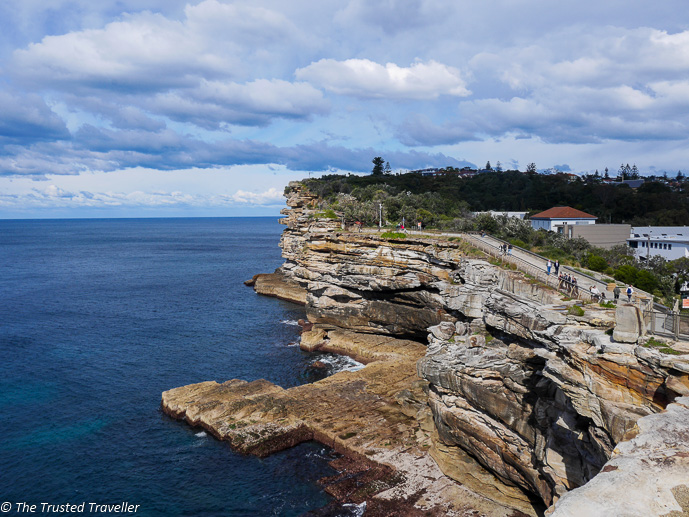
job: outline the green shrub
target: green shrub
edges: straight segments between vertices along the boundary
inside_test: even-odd
[[[587,257],[587,267],[594,271],[600,272],[604,272],[608,267],[607,261],[602,257],[590,253]]]
[[[326,210],[316,213],[316,217],[320,218],[337,219],[338,219],[338,217],[336,213],[335,213],[333,209],[326,209]]]
[[[657,289],[658,285],[658,281],[654,274],[649,271],[645,270],[640,270],[637,274],[634,284],[640,289],[645,291],[651,293]]]
[[[509,242],[514,246],[522,248],[528,249],[528,248],[527,244],[523,241],[519,239],[510,239]]]
[[[615,308],[616,306],[612,301],[608,301],[606,302],[600,302],[599,305],[604,308]]]
[[[630,284],[634,285],[639,271],[636,267],[629,265],[623,265],[616,269],[613,275],[615,279],[620,281],[626,284]]]
[[[568,310],[568,314],[576,316],[580,316],[579,317],[584,315],[584,311],[580,306],[576,305],[572,305]]]

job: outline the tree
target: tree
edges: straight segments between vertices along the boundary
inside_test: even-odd
[[[492,168],[490,162],[491,161],[487,161],[485,168],[487,170],[492,170]]]
[[[536,163],[532,162],[528,164],[526,168],[526,172],[530,174],[535,174],[537,171]]]
[[[392,173],[391,167],[389,161],[385,163],[384,174],[387,175],[391,175]]]
[[[638,179],[639,177],[639,172],[637,167],[635,164],[632,166],[631,173],[631,179]]]
[[[374,166],[372,170],[372,175],[378,176],[384,174],[384,164],[385,162],[382,157],[376,157],[371,161],[373,162]]]
[[[502,172],[503,169],[500,161],[498,161],[496,165],[495,170],[498,172]]]

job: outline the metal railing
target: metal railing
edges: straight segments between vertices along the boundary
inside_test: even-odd
[[[498,246],[477,237],[478,234],[465,233],[460,235],[464,239],[475,247],[488,254],[502,261],[515,265],[517,269],[527,274],[548,286],[567,296],[585,301],[599,301],[601,297],[595,297],[590,291],[574,282],[566,280],[554,274],[548,274],[547,270],[542,269],[528,261],[509,253],[503,253]],[[526,250],[517,247],[513,247],[521,252]],[[541,259],[542,257],[532,254]],[[495,241],[502,242],[497,239]],[[543,259],[544,262],[548,259]]]
[[[612,301],[612,294],[607,290],[608,284],[587,274],[564,265],[560,266],[560,270],[574,278],[578,277],[583,279],[591,285],[595,285],[600,290],[600,297],[593,295],[587,287],[558,277],[558,275],[548,274],[547,270],[512,254],[501,252],[500,245],[509,245],[509,243],[491,236],[479,237],[479,232],[463,232],[459,233],[428,230],[419,231],[415,230],[405,230],[409,234],[430,234],[439,237],[457,237],[461,238],[483,252],[503,262],[514,265],[517,269],[566,296],[587,302],[596,301]],[[662,305],[654,304],[652,295],[636,288],[633,300],[638,305],[642,312],[647,333],[675,338],[689,338],[689,315],[674,313]],[[545,264],[548,259],[523,248],[512,246],[512,250],[525,254],[534,259]],[[376,233],[380,230],[370,229],[363,229],[367,233]],[[621,298],[625,299],[626,295],[622,289]]]
[[[682,314],[667,310],[658,310],[651,307],[643,313],[647,333],[657,335],[678,339],[682,338],[684,339],[689,338],[689,315]]]

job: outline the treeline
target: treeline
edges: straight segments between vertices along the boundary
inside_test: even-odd
[[[528,174],[517,171],[483,173],[466,179],[455,175],[425,176],[418,174],[354,176],[334,175],[305,180],[309,188],[331,204],[337,204],[337,194],[350,194],[362,202],[384,203],[391,198],[397,198],[398,204],[430,212],[423,224],[436,225],[439,221],[460,217],[467,211],[527,211],[532,214],[556,206],[570,206],[598,216],[598,223],[628,223],[636,226],[655,225],[665,226],[684,225],[689,221],[689,196],[686,188],[674,189],[660,181],[648,181],[635,190],[626,185],[611,185],[603,183],[572,181],[568,176],[560,174],[552,175]],[[399,209],[386,214],[389,219],[402,213]],[[400,196],[405,196],[418,204],[404,203]]]
[[[630,248],[624,245],[608,250],[595,248],[582,238],[568,239],[558,233],[534,230],[528,220],[485,214],[474,216],[471,212],[494,211],[527,211],[532,214],[556,206],[571,206],[600,217],[598,223],[629,223],[633,225],[686,225],[689,220],[689,201],[686,191],[681,188],[675,190],[660,181],[646,183],[636,190],[624,185],[588,184],[581,181],[571,181],[566,176],[526,174],[517,171],[482,173],[472,178],[461,178],[454,175],[426,176],[419,174],[364,176],[333,175],[304,181],[309,190],[320,196],[323,210],[337,210],[348,220],[375,227],[382,218],[382,225],[392,227],[404,221],[409,228],[421,222],[424,227],[452,231],[485,231],[514,245],[534,251],[553,260],[598,271],[651,293],[671,306],[682,284],[689,279],[689,258],[669,262],[657,256],[646,263],[636,260]]]

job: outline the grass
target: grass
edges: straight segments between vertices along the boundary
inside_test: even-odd
[[[381,238],[388,239],[403,239],[407,237],[405,233],[399,232],[387,231],[387,232],[382,233]]]
[[[668,346],[668,344],[657,340],[652,337],[642,345],[647,348],[652,348],[657,350],[662,353],[670,355],[681,355],[681,352],[675,350]]]

